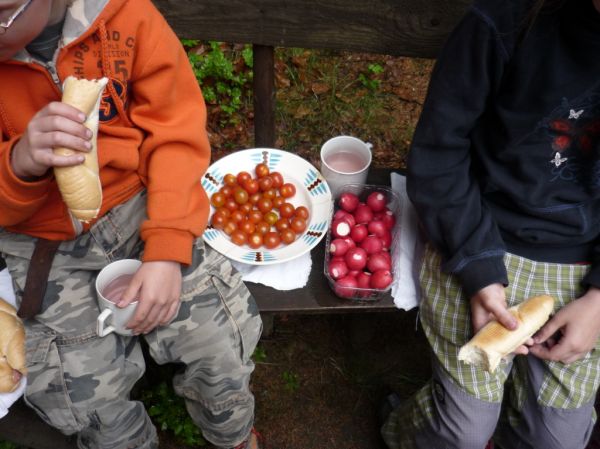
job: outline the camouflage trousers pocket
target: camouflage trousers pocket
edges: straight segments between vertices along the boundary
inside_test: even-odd
[[[56,341],[56,336],[51,333],[27,333],[27,361],[28,371],[27,378],[28,382],[24,397],[25,402],[47,423],[66,434],[72,434],[82,430],[83,426],[78,422],[73,412],[73,405],[69,396],[60,355]]]
[[[228,274],[224,275],[223,271],[210,273],[211,281],[212,285],[220,297],[224,310],[241,342],[241,353],[242,359],[245,363],[250,359],[259,340],[262,332],[262,321],[256,305],[254,299],[242,280],[241,275],[232,269]]]

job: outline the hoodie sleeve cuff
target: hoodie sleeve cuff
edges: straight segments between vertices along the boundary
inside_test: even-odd
[[[11,201],[17,204],[25,205],[33,201],[37,200],[47,193],[50,183],[51,176],[46,176],[34,181],[24,181],[17,177],[13,171],[11,164],[11,152],[18,138],[14,137],[9,143],[10,149],[4,152],[0,165],[0,177],[6,181],[2,183],[9,188],[5,192]]]
[[[507,287],[508,279],[506,268],[502,257],[490,258],[475,260],[466,265],[460,272],[456,273],[462,285],[465,294],[469,299],[477,292],[487,286],[496,283],[500,283]]]
[[[191,233],[185,231],[175,230],[162,230],[154,229],[142,233],[142,238],[145,242],[144,249],[144,253],[142,259],[144,262],[164,260],[175,261],[185,265],[190,265],[192,258],[192,248],[194,237]]]

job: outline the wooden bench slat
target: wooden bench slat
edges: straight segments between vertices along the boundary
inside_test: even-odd
[[[345,0],[299,0],[282,2],[275,0],[223,0],[203,1],[153,0],[180,37],[287,47],[341,49],[350,51],[419,57],[435,57],[443,41],[470,4],[471,0],[430,0],[426,1],[396,0],[351,1]]]

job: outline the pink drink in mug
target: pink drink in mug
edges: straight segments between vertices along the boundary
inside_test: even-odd
[[[360,155],[354,152],[344,151],[338,151],[340,152],[333,153],[325,157],[324,161],[328,166],[337,171],[343,173],[353,173],[362,170],[368,162]]]
[[[108,300],[116,304],[121,300],[122,296],[126,290],[134,275],[132,274],[125,274],[119,276],[112,280],[106,285],[102,291],[102,295]]]

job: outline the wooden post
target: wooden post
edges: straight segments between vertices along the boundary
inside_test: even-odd
[[[253,47],[253,64],[254,74],[253,81],[255,144],[256,147],[262,147],[275,148],[275,95],[274,72],[274,48],[271,46],[257,45],[256,43]]]

